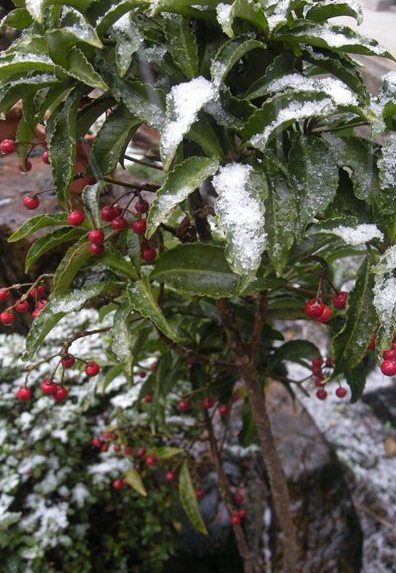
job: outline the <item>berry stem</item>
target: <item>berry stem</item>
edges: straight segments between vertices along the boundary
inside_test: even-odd
[[[141,165],[151,168],[161,171],[163,171],[163,167],[159,165],[157,165],[148,161],[137,159],[127,155],[124,155],[124,159],[126,159],[135,163]]]

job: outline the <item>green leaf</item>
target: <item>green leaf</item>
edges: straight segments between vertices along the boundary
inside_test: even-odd
[[[344,372],[345,379],[351,391],[351,403],[355,403],[361,398],[366,384],[367,376],[367,371],[362,362],[353,368],[346,368]]]
[[[218,20],[225,34],[232,38],[234,35],[233,26],[235,20],[240,19],[247,21],[257,29],[267,35],[269,31],[269,27],[267,19],[263,9],[260,3],[254,4],[246,0],[235,0],[232,5],[230,13],[226,18],[222,19],[218,8]]]
[[[167,176],[163,185],[157,192],[149,212],[147,232],[146,234],[149,239],[152,236],[160,224],[165,222],[175,207],[183,201],[207,179],[215,174],[219,167],[219,163],[211,159],[202,157],[190,157],[181,164],[177,165]]]
[[[133,56],[137,51],[143,40],[143,39],[138,29],[133,22],[131,14],[126,14],[112,25],[112,34],[116,41],[115,53],[116,63],[121,76],[125,76],[132,62]]]
[[[170,459],[174,457],[183,453],[183,451],[181,448],[169,446],[165,446],[163,447],[159,447],[154,449],[153,452],[157,457],[158,458],[162,460]]]
[[[19,30],[23,30],[27,28],[31,25],[33,21],[31,15],[26,9],[22,8],[18,8],[8,13],[1,21],[0,26],[2,28],[10,27]]]
[[[123,374],[124,370],[124,364],[116,364],[108,369],[97,387],[98,393],[104,393],[112,381],[117,377]]]
[[[333,200],[337,191],[338,183],[338,169],[335,155],[331,147],[320,138],[309,136],[296,139],[291,149],[289,157],[289,171],[293,184],[298,191],[296,195],[298,215],[297,226],[297,236],[302,239],[307,225],[313,218],[322,213]]]
[[[182,16],[174,14],[167,14],[164,23],[164,28],[168,50],[174,62],[187,78],[191,79],[197,75],[199,62],[198,57],[198,49],[194,33],[192,31],[188,20]]]
[[[283,344],[275,350],[275,351],[269,362],[268,367],[269,371],[273,371],[282,361],[288,361],[297,363],[303,366],[311,365],[311,361],[313,358],[320,357],[321,353],[316,345],[306,340],[293,340]]]
[[[145,497],[147,496],[147,492],[145,488],[142,480],[139,473],[133,468],[131,468],[126,474],[124,479],[136,492]]]
[[[130,324],[130,319],[132,311],[128,305],[119,307],[114,315],[113,326],[111,331],[112,335],[112,350],[120,362],[124,363],[132,361],[132,353],[133,339],[131,335]]]
[[[264,75],[251,84],[244,97],[250,100],[261,97],[267,94],[267,87],[271,82],[295,71],[295,58],[292,52],[285,51],[274,58],[273,62],[268,66]]]
[[[49,250],[63,243],[73,241],[79,238],[83,232],[81,229],[67,227],[65,228],[58,229],[39,238],[32,244],[27,254],[25,261],[25,272],[27,273],[34,262]]]
[[[137,276],[135,265],[129,261],[121,254],[118,251],[110,249],[108,246],[105,251],[104,255],[97,259],[97,264],[101,265],[105,265],[109,267],[109,269],[116,273],[133,281],[136,280]]]
[[[66,225],[67,223],[67,213],[52,213],[50,214],[37,215],[27,220],[8,238],[8,242],[15,242],[20,240],[30,235],[43,228],[51,226]]]
[[[83,289],[73,291],[63,296],[56,296],[52,295],[50,301],[42,311],[33,323],[26,340],[26,352],[24,356],[24,360],[31,360],[43,341],[49,333],[63,317],[72,312],[78,311],[91,299],[101,294],[106,290],[111,290],[113,283],[99,283],[101,284],[92,285]]]
[[[231,271],[230,267],[226,260],[223,248],[215,245],[197,243],[180,245],[166,252],[156,261],[154,270],[151,274],[151,278],[163,283],[182,293],[213,298],[229,298],[237,295],[240,281],[239,277]]]
[[[304,93],[287,93],[276,96],[265,102],[261,109],[255,112],[248,121],[245,128],[242,133],[252,146],[260,150],[265,151],[267,144],[271,138],[297,121],[314,116],[318,116],[327,115],[336,108],[332,100],[326,93],[314,92],[306,92]]]
[[[11,79],[16,76],[20,76],[23,74],[31,72],[42,72],[55,73],[56,66],[48,56],[19,52],[17,59],[13,54],[0,56],[0,79],[2,82],[7,79]]]
[[[222,167],[219,172],[213,179],[213,185],[218,195],[215,205],[215,210],[220,228],[223,232],[227,241],[226,257],[233,271],[251,281],[261,263],[261,257],[266,245],[266,238],[264,229],[265,221],[265,202],[268,192],[268,186],[266,177],[264,173],[256,171],[249,165],[234,163]]]
[[[213,84],[217,90],[223,82],[230,71],[237,62],[247,53],[255,49],[265,49],[265,44],[257,40],[253,39],[248,35],[242,35],[237,38],[228,40],[218,51],[211,65],[211,73]]]
[[[128,296],[131,307],[144,317],[149,319],[165,336],[177,342],[183,342],[183,338],[178,334],[168,322],[154,297],[149,284],[146,278],[145,278],[128,286]]]
[[[63,15],[60,24],[61,30],[72,36],[75,40],[92,46],[99,49],[103,47],[103,45],[97,33],[80,11],[76,10],[69,6],[68,8],[63,10]]]
[[[109,88],[104,81],[91,64],[80,49],[74,46],[69,53],[68,58],[68,74],[89,86],[105,91]]]
[[[373,301],[374,276],[371,271],[371,263],[369,258],[366,258],[359,270],[357,277],[355,286],[348,298],[348,303],[345,323],[343,329],[336,336],[333,340],[334,356],[336,369],[335,373],[341,372],[345,369],[351,369],[358,365],[363,359],[367,351],[367,348],[372,336],[375,332],[378,321]]]
[[[141,121],[133,116],[123,104],[115,109],[111,115],[106,120],[99,131],[93,145],[92,150],[93,158],[100,174],[106,174],[110,173],[116,168],[118,161],[122,162],[125,149]]]
[[[204,535],[207,535],[207,530],[201,515],[193,484],[190,475],[187,460],[183,463],[179,478],[179,490],[181,503],[188,517],[197,530]]]
[[[383,350],[387,350],[391,347],[396,327],[396,280],[395,276],[396,266],[394,260],[396,250],[396,246],[390,246],[380,258],[373,270],[375,274],[374,299],[374,306],[376,310],[380,325],[376,337],[376,348],[378,358],[381,358]]]
[[[381,47],[376,40],[367,38],[360,35],[347,26],[333,25],[316,25],[308,23],[302,23],[294,26],[291,32],[280,32],[276,37],[277,40],[288,41],[295,44],[296,41],[313,46],[333,49],[337,51],[349,53],[379,56],[383,56],[391,59],[395,59],[386,49]]]
[[[305,19],[315,22],[326,23],[328,19],[335,17],[346,16],[350,16],[356,19],[358,24],[361,24],[363,17],[361,6],[357,2],[352,5],[348,1],[342,2],[339,0],[335,2],[332,0],[323,0],[318,2],[317,2],[311,6],[308,5],[304,10],[304,15]]]
[[[267,233],[267,249],[272,263],[278,275],[281,275],[288,261],[290,251],[294,241],[296,227],[297,217],[296,194],[293,188],[283,175],[275,172],[269,179],[268,197],[265,203],[266,213],[265,229]]]
[[[28,77],[17,78],[0,86],[0,113],[7,112],[17,101],[21,99],[21,93],[25,96],[29,96],[41,89],[58,84],[59,80],[55,75],[45,74],[36,74]]]
[[[197,121],[185,135],[186,139],[190,140],[199,145],[207,156],[213,159],[224,159],[224,153],[220,141],[207,116],[203,113],[201,113]],[[211,101],[209,105],[213,104]]]
[[[67,200],[71,184],[74,180],[76,151],[76,124],[78,108],[82,93],[80,89],[77,89],[69,95],[64,104],[55,110],[48,121],[46,131],[49,152],[50,156],[53,179],[59,201],[63,203]]]
[[[87,185],[84,189],[82,193],[82,199],[85,209],[87,213],[90,217],[96,228],[100,228],[102,223],[101,219],[100,210],[100,196],[102,185],[100,181],[92,185]]]
[[[86,237],[82,237],[76,244],[69,248],[59,265],[55,273],[53,280],[53,289],[52,291],[54,295],[63,295],[68,291],[73,280],[79,271],[85,264],[91,256],[89,252],[89,246]]]

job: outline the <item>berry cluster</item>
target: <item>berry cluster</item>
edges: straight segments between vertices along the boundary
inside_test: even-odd
[[[312,375],[314,378],[314,383],[317,388],[316,395],[317,399],[323,401],[327,399],[328,393],[325,387],[327,382],[325,381],[329,374],[326,370],[333,368],[333,360],[330,356],[325,362],[322,357],[317,357],[311,360],[311,367]],[[347,390],[340,385],[336,390],[335,394],[339,399],[345,398],[347,394]]]
[[[35,319],[45,307],[48,301],[44,297],[46,292],[46,288],[44,284],[39,284],[28,289],[26,293],[20,294],[22,288],[28,285],[13,285],[12,287],[4,288],[0,288],[0,303],[9,303],[6,309],[0,313],[0,322],[5,326],[11,326],[15,319],[15,314],[23,314],[31,312],[33,318]],[[14,291],[19,296],[14,296]]]
[[[386,376],[396,376],[396,335],[393,340],[391,348],[383,352],[382,357],[383,358],[380,366],[382,373]]]
[[[318,298],[317,298],[307,300],[304,307],[304,314],[308,317],[322,323],[327,323],[332,316],[332,311],[331,307],[323,302]],[[347,304],[348,294],[346,291],[338,291],[332,298],[332,303],[334,307],[339,310],[344,310]]]

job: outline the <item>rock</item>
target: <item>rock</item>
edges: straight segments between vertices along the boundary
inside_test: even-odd
[[[388,387],[386,388],[381,388],[374,392],[370,392],[365,394],[362,399],[371,409],[377,418],[384,424],[389,423],[396,429],[396,388],[392,387]]]

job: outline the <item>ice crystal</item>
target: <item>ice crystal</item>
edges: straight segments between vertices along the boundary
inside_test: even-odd
[[[350,227],[341,225],[332,229],[331,233],[339,237],[346,243],[349,245],[356,246],[364,244],[374,239],[384,240],[383,233],[378,229],[376,225],[372,224],[361,224],[354,227]]]
[[[387,141],[382,148],[382,158],[378,161],[378,165],[380,170],[381,186],[382,189],[388,189],[395,188],[395,194],[396,192],[396,133],[391,133],[389,136]]]
[[[233,5],[229,4],[219,3],[216,8],[217,19],[223,30],[227,35],[232,35],[232,6]]]
[[[257,191],[250,183],[250,178],[253,170],[251,166],[234,163],[223,167],[213,179],[213,184],[218,196],[215,208],[218,218],[219,226],[225,234],[228,242],[230,262],[234,270],[240,274],[249,275],[257,269],[260,263],[261,257],[266,245],[266,235],[264,231],[265,213],[263,202],[258,199]]]
[[[290,6],[291,0],[279,0],[276,4],[275,8],[272,14],[268,17],[268,21],[271,32],[279,24],[286,21],[288,13]]]

